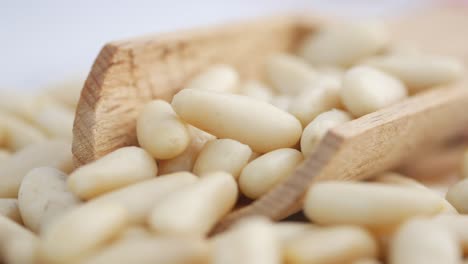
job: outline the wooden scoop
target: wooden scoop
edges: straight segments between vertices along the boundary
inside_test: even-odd
[[[201,30],[147,37],[109,43],[101,51],[93,66],[81,95],[77,111],[74,128],[73,154],[78,167],[121,147],[137,144],[135,133],[135,120],[142,105],[151,99],[160,98],[168,100],[188,82],[193,76],[214,63],[225,63],[235,66],[244,78],[262,78],[265,59],[274,52],[292,52],[304,36],[312,32],[322,22],[317,19],[293,18],[289,17]],[[455,85],[429,91],[412,97],[401,103],[359,118],[329,131],[314,153],[284,182],[253,203],[227,216],[217,228],[219,231],[243,216],[259,214],[275,219],[281,219],[300,210],[302,196],[313,181],[336,179],[344,180],[361,179],[396,166],[422,149],[435,145],[457,134],[468,126],[468,87],[460,83]]]

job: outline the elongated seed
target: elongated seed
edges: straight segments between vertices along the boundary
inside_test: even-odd
[[[266,73],[272,85],[279,93],[292,95],[296,95],[305,89],[312,88],[317,78],[317,72],[305,61],[302,58],[286,54],[275,54],[268,59],[266,63]]]
[[[461,79],[465,71],[463,63],[456,59],[447,57],[418,54],[392,54],[390,55],[382,56],[369,59],[366,64],[386,72],[400,79],[408,88],[411,93],[416,93],[428,88],[448,84],[457,80]]]
[[[178,156],[172,159],[166,160],[162,160],[158,161],[158,169],[160,174],[167,174],[184,171],[191,172],[193,169],[196,160],[200,152],[206,143],[212,140],[216,139],[216,137],[199,129],[192,126],[188,126],[188,130],[190,135],[190,143],[188,147]]]
[[[369,232],[362,228],[350,226],[337,226],[339,227],[319,228],[307,231],[300,236],[288,243],[285,247],[284,253],[286,262],[293,264],[320,264],[349,263],[364,258],[369,258],[376,257],[378,253],[378,248],[376,242]]]
[[[461,253],[455,238],[451,235],[449,231],[442,227],[434,223],[427,220],[416,219],[405,223],[397,232],[391,243],[389,251],[389,264],[438,264],[442,263],[453,264],[461,262]]]
[[[6,136],[5,134],[6,139],[4,143],[7,149],[14,151],[18,151],[24,148],[29,145],[41,142],[46,140],[45,134],[37,128],[30,124],[10,114],[7,114],[0,111],[0,124],[5,130]]]
[[[73,127],[74,117],[74,111],[65,106],[56,103],[52,103],[44,106],[39,109],[33,116],[33,122],[39,126],[50,137],[55,138],[59,138],[71,142],[73,137],[72,131]]]
[[[83,166],[74,171],[69,177],[67,182],[70,190],[82,199],[89,199],[110,191],[118,189],[143,180],[151,179],[157,175],[157,165],[153,158],[143,149],[135,147],[124,147],[108,154],[92,163]]]
[[[339,182],[330,181],[325,183],[318,183],[312,186],[307,193],[304,206],[304,211],[307,217],[313,221],[320,224],[354,224],[377,228],[387,228],[400,223],[412,217],[420,215],[430,216],[439,213],[443,208],[443,203],[440,198],[426,191],[413,188],[386,185],[375,183]]]
[[[38,240],[36,236],[31,232],[12,220],[0,214],[0,260],[5,261],[5,263],[21,264],[28,263],[36,263],[36,255],[38,244]]]
[[[284,180],[293,173],[299,163],[301,163],[303,159],[302,153],[295,149],[286,148],[282,149],[278,149],[261,156],[252,161],[244,167],[239,178],[239,186],[243,194],[250,198],[254,199],[258,198],[267,192],[275,186]]]
[[[214,238],[213,245],[213,251],[212,264],[235,264],[239,263],[248,264],[277,264],[281,263],[281,251],[280,244],[272,223],[264,218],[255,217],[243,219],[229,231]]]
[[[140,146],[157,159],[169,159],[174,158],[184,152],[190,142],[190,135],[186,124],[177,117],[170,104],[162,100],[154,100],[144,106],[137,120],[137,136]]]
[[[300,143],[302,153],[306,156],[310,155],[316,148],[322,139],[329,130],[352,119],[350,115],[343,111],[334,109],[329,111],[321,113],[311,122],[304,129]]]
[[[272,99],[274,95],[273,91],[263,83],[256,81],[250,80],[242,85],[240,89],[240,94],[248,96],[264,102],[271,102]]]
[[[274,224],[274,227],[277,239],[279,240],[282,246],[283,247],[287,246],[290,242],[296,239],[301,236],[306,232],[314,229],[319,227],[312,224],[303,222],[279,222]]]
[[[102,195],[90,201],[90,203],[115,203],[125,208],[129,213],[130,222],[140,224],[145,222],[153,207],[163,198],[167,195],[185,186],[196,182],[198,178],[194,175],[188,172],[179,172],[175,173],[162,175],[155,178],[136,183]]]
[[[233,177],[238,178],[242,170],[248,162],[252,154],[250,147],[237,141],[230,139],[219,139],[208,142],[199,153],[193,169],[194,174],[200,175],[212,172],[223,171],[230,173]]]
[[[157,237],[155,238],[144,238],[129,240],[118,242],[102,250],[81,263],[86,264],[130,263],[149,264],[159,263],[182,264],[202,264],[209,263],[209,247],[206,241],[199,238],[169,237]]]
[[[232,66],[222,64],[218,64],[210,67],[191,80],[186,87],[188,89],[197,89],[210,91],[221,92],[234,93],[238,91],[239,76],[236,70]]]
[[[0,197],[5,198],[16,198],[21,182],[26,174],[33,168],[45,166],[56,168],[64,172],[68,173],[73,169],[73,164],[70,143],[57,140],[51,140],[38,143],[27,147],[22,150],[17,152],[11,156],[8,161],[0,164],[0,180],[3,184],[0,184]]]
[[[237,197],[237,185],[232,175],[225,172],[215,172],[203,176],[200,180],[195,183],[186,186],[168,195],[157,203],[153,209],[149,218],[149,224],[152,230],[158,233],[167,234],[174,234],[199,236],[207,234],[220,218],[230,211],[235,204]]]
[[[114,204],[106,204],[102,203],[85,204],[70,211],[56,220],[47,228],[42,236],[41,244],[39,253],[41,260],[47,263],[70,263],[78,261],[90,255],[119,233],[127,225],[128,214],[126,210],[121,207]]]
[[[55,219],[67,211],[80,204],[79,199],[69,191],[66,182],[66,175],[58,170],[53,168],[45,167],[41,167],[32,170],[25,176],[20,186],[18,196],[19,209],[25,225],[34,232],[38,233],[43,230]]]
[[[288,111],[299,119],[304,127],[305,127],[320,114],[324,112],[341,106],[341,98],[340,91],[339,87],[317,87],[317,88],[305,90],[299,94],[296,98],[295,97],[289,106]]]
[[[318,32],[313,33],[303,42],[299,52],[304,58],[314,65],[329,66],[342,66],[347,67],[367,57],[375,54],[387,46],[389,39],[388,33],[383,24],[376,22],[363,22],[349,23],[344,24],[340,23],[330,24],[321,28]]]
[[[300,122],[293,116],[267,103],[244,96],[211,92],[199,90],[190,90],[184,89],[174,96],[172,103],[173,108],[182,119],[188,123],[220,138],[230,138],[250,146],[253,151],[263,153],[279,148],[290,147],[296,144],[300,137],[302,130]]]
[[[271,100],[270,103],[276,107],[284,111],[288,111],[289,108],[292,103],[293,98],[292,96],[284,95],[276,95],[278,96],[274,96]]]
[[[373,179],[375,182],[403,186],[411,187],[412,188],[416,188],[441,199],[443,206],[441,213],[457,213],[457,211],[445,198],[440,196],[438,193],[415,180],[397,173],[392,172],[388,172],[380,175]]]
[[[366,66],[356,66],[347,71],[343,78],[343,86],[341,90],[341,95],[343,103],[345,106],[354,116],[359,117],[376,111],[396,103],[407,97],[407,90],[404,84],[399,80],[377,69]]]

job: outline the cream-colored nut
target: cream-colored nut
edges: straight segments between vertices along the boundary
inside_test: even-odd
[[[284,111],[288,111],[293,99],[291,96],[283,95],[276,95],[278,96],[274,96],[270,102],[271,104],[280,109]]]
[[[232,175],[225,172],[214,172],[203,177],[197,182],[184,187],[168,195],[157,203],[153,209],[149,218],[149,224],[152,230],[158,233],[169,234],[196,235],[195,236],[206,235],[215,224],[227,213],[232,209],[236,202],[238,193],[237,185]]]
[[[188,146],[190,142],[190,135],[186,125],[175,113],[170,104],[162,100],[154,100],[144,106],[137,120],[137,136],[140,146],[157,159],[171,159],[181,154]]]
[[[266,63],[266,74],[272,85],[279,93],[293,95],[300,93],[304,89],[308,88],[313,85],[317,78],[317,72],[305,61],[302,58],[287,54],[275,54],[268,59]]]
[[[412,188],[374,183],[342,182],[331,182],[318,183],[310,187],[305,198],[304,212],[309,219],[319,224],[353,224],[376,228],[381,228],[390,227],[400,223],[412,217],[420,215],[427,216],[434,215],[440,212],[443,207],[443,203],[440,198],[424,190]]]
[[[212,140],[216,139],[216,137],[197,128],[189,125],[188,128],[191,140],[189,145],[183,153],[176,157],[172,159],[166,160],[162,160],[158,161],[158,168],[160,174],[167,174],[184,171],[191,172],[193,169],[196,160],[200,152],[206,143]]]
[[[439,215],[431,220],[437,224],[440,225],[450,231],[455,238],[457,239],[458,243],[461,247],[465,253],[468,253],[468,215],[459,215],[453,214],[449,215],[445,214],[443,215]]]
[[[316,148],[322,139],[329,130],[337,126],[346,122],[351,121],[352,117],[347,113],[343,111],[334,109],[329,111],[321,113],[311,122],[306,126],[303,132],[300,143],[302,153],[306,156],[310,155]]]
[[[118,242],[98,252],[86,260],[79,263],[88,264],[98,264],[121,263],[156,264],[156,263],[167,264],[205,264],[210,263],[210,253],[209,246],[207,242],[199,238],[167,237],[157,237],[155,238],[144,238]]]
[[[386,184],[404,186],[414,188],[416,188],[441,199],[443,206],[441,213],[457,213],[457,211],[445,198],[440,196],[438,193],[415,180],[397,173],[392,172],[388,172],[379,175],[373,179],[378,183],[382,183]]]
[[[468,178],[468,149],[464,154],[462,161],[462,163],[461,170],[462,170],[461,174],[462,174],[461,176],[465,178]]]
[[[21,150],[27,146],[32,144],[41,142],[46,140],[45,134],[37,128],[30,124],[10,114],[0,112],[0,125],[4,128],[6,135],[6,142],[4,142],[6,148],[15,151]]]
[[[270,104],[245,96],[197,90],[184,89],[174,96],[172,105],[177,114],[185,121],[211,134],[220,138],[230,138],[250,146],[253,151],[264,153],[275,149],[294,146],[299,139],[302,132],[302,128],[300,123],[294,116],[275,107]]]
[[[212,264],[237,264],[241,263],[246,264],[278,264],[282,263],[281,258],[281,248],[279,240],[277,239],[275,230],[273,225],[269,220],[258,217],[250,217],[242,220],[230,230],[217,236],[213,240],[213,249]]]
[[[90,201],[89,203],[115,203],[125,208],[129,213],[129,218],[132,223],[144,223],[150,213],[152,208],[158,203],[158,201],[170,193],[189,184],[195,183],[197,181],[198,177],[188,172],[178,172],[172,174],[162,175],[152,179],[143,181],[102,195]]]
[[[10,219],[0,214],[0,260],[5,263],[21,264],[30,263],[36,263],[36,254],[39,241],[35,235],[31,232],[22,226]]]
[[[272,99],[274,95],[272,90],[264,84],[258,81],[256,81],[250,80],[252,81],[248,81],[241,86],[240,93],[243,95],[247,96],[266,102],[270,102]]]
[[[45,94],[50,97],[72,109],[75,109],[78,103],[83,86],[85,81],[81,76],[77,76],[70,79],[65,80],[61,82],[53,84],[52,86],[46,88]]]
[[[196,175],[200,175],[212,172],[223,171],[230,173],[233,177],[238,178],[242,170],[248,162],[252,154],[250,147],[237,141],[230,139],[219,139],[207,142],[199,154],[194,166],[193,171]]]
[[[186,88],[191,89],[197,89],[218,92],[234,93],[238,91],[239,75],[237,72],[232,66],[221,64],[217,65],[214,65],[202,72],[200,74],[190,81]]]
[[[136,147],[125,147],[114,151],[99,159],[89,164],[83,166],[74,171],[68,178],[68,186],[72,192],[82,199],[90,199],[104,193],[124,187],[137,182],[153,178],[157,175],[157,166],[155,160],[143,149]]]
[[[76,206],[80,203],[79,199],[68,190],[66,182],[66,175],[58,170],[53,168],[46,167],[42,167],[31,170],[24,178],[21,183],[18,194],[19,209],[25,226],[34,232],[38,233],[43,231],[52,221],[67,211]]]
[[[56,104],[49,104],[44,106],[36,112],[33,116],[33,122],[43,130],[49,137],[56,138],[60,138],[71,142],[73,137],[72,131],[73,127],[74,117],[74,112],[70,109],[64,106],[54,103]]]
[[[91,204],[85,204],[74,209],[68,212],[52,222],[45,231],[42,236],[42,241],[40,247],[39,256],[44,263],[74,263],[90,255],[104,245],[111,239],[117,236],[119,232],[123,230],[127,224],[128,216],[127,211],[123,208],[114,204],[93,203]]]
[[[341,97],[339,88],[332,88],[318,87],[314,89],[309,89],[305,90],[301,93],[295,98],[293,100],[289,107],[288,111],[301,121],[303,127],[305,127],[320,114],[327,111],[337,108],[341,107]]]
[[[18,207],[18,201],[17,199],[7,198],[0,198],[0,215],[2,215],[9,218],[14,221],[20,224],[22,224],[22,220]]]
[[[318,228],[305,232],[295,240],[291,241],[285,246],[284,257],[287,263],[295,264],[318,263],[316,264],[350,263],[359,259],[376,257],[378,252],[377,243],[369,232],[362,228],[351,226],[340,226],[338,227]]]
[[[468,179],[464,179],[451,186],[447,192],[446,197],[446,198],[457,210],[460,214],[467,214],[468,212]]]
[[[343,23],[330,24],[322,28],[317,32],[312,33],[303,43],[299,53],[313,65],[328,66],[339,66],[348,67],[367,57],[375,54],[384,48],[389,43],[389,34],[382,24],[375,22],[359,22],[357,23],[351,23],[341,24]]]
[[[27,147],[22,150],[17,152],[10,157],[8,161],[0,164],[0,175],[1,179],[0,190],[0,197],[5,198],[16,198],[18,194],[18,190],[23,179],[23,178],[31,169],[46,166],[56,168],[67,173],[69,173],[73,168],[73,163],[70,143],[57,140],[51,140],[37,143]]]
[[[277,239],[278,239],[283,247],[287,245],[292,241],[297,238],[301,236],[306,232],[314,229],[319,227],[313,225],[309,223],[301,222],[279,222],[274,224],[274,227]]]
[[[392,264],[453,264],[461,262],[461,253],[455,238],[451,235],[449,231],[442,227],[428,220],[417,219],[409,221],[400,227],[392,240],[389,251],[389,263]]]
[[[448,84],[462,78],[465,72],[465,68],[462,62],[455,58],[417,54],[392,54],[390,55],[376,57],[366,61],[366,64],[386,72],[400,79],[407,87],[411,94],[432,87]]]
[[[278,149],[265,154],[255,159],[244,167],[239,178],[239,186],[242,193],[246,196],[252,199],[258,198],[270,190],[275,186],[283,181],[292,174],[298,165],[303,161],[303,157],[302,153],[295,149],[287,148],[282,149]]]
[[[381,71],[371,67],[365,66],[356,66],[347,71],[343,78],[343,86],[341,90],[341,95],[343,103],[345,106],[354,116],[359,117],[373,112],[396,103],[407,97],[407,90],[404,84],[399,80]]]

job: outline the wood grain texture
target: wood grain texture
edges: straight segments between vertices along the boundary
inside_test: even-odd
[[[140,38],[110,43],[104,47],[95,62],[84,87],[78,107],[74,128],[73,152],[77,166],[90,162],[120,147],[136,144],[135,129],[135,120],[141,106],[151,99],[160,98],[168,100],[193,76],[213,63],[225,63],[235,66],[243,78],[262,78],[264,58],[276,52],[291,51],[305,35],[311,32],[322,20],[294,18],[275,19],[223,27]],[[437,89],[418,95],[396,105],[362,117],[329,131],[320,144],[316,152],[309,156],[290,178],[251,204],[228,215],[214,231],[223,230],[241,217],[259,214],[275,219],[281,219],[300,210],[303,194],[313,181],[332,179],[362,179],[382,171],[396,166],[417,153],[457,134],[468,125],[468,87],[463,83],[457,86]]]
[[[263,78],[263,64],[267,56],[277,52],[291,51],[303,36],[310,31],[316,23],[301,18],[281,17],[202,30],[152,36],[110,43],[103,48],[97,58],[85,83],[78,106],[74,127],[73,151],[76,165],[80,166],[96,159],[118,148],[136,144],[135,121],[140,108],[145,102],[157,98],[169,100],[190,78],[212,64],[223,63],[233,65],[244,78]]]

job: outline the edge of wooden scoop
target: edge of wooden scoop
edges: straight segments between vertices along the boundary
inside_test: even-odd
[[[316,149],[288,179],[263,196],[242,209],[232,212],[215,228],[214,233],[218,232],[223,230],[239,219],[247,216],[261,214],[276,220],[282,219],[300,210],[303,196],[310,185],[314,182],[320,180],[358,180],[395,167],[411,156],[423,151],[457,135],[468,127],[468,85],[464,82],[452,86],[435,89],[409,98],[402,102],[387,108],[364,116],[339,126],[329,131]]]

